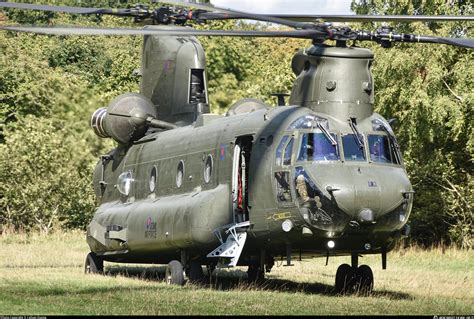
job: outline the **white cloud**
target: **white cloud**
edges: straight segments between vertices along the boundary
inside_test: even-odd
[[[351,0],[262,0],[258,1],[252,0],[211,0],[211,3],[220,7],[249,12],[253,13],[270,14],[337,14],[341,15],[348,14],[352,14],[350,8]]]

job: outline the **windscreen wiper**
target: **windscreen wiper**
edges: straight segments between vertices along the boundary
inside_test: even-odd
[[[348,121],[351,128],[354,134],[355,138],[356,141],[361,149],[365,148],[364,147],[364,144],[360,134],[358,130],[355,121],[357,120],[354,118],[349,118]]]
[[[334,146],[338,145],[337,144],[337,142],[333,137],[321,123],[322,122],[318,121],[315,117],[314,121],[319,129],[323,132],[326,137],[331,143]],[[314,125],[313,126],[314,128]]]

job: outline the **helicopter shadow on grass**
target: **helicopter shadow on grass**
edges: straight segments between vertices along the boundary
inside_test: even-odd
[[[285,279],[269,278],[256,282],[248,282],[246,272],[239,270],[227,271],[215,270],[211,276],[205,275],[202,281],[198,282],[188,283],[188,285],[192,285],[198,288],[211,289],[218,291],[232,291],[253,290],[298,293],[302,293],[311,295],[316,294],[330,296],[340,296],[340,294],[336,293],[333,286],[322,283],[310,282],[297,282]],[[112,276],[121,276],[143,280],[158,281],[164,281],[166,266],[146,267],[141,267],[113,266],[105,270],[105,275]],[[381,297],[396,300],[413,300],[414,297],[406,293],[384,290],[376,290],[371,293],[369,297]],[[360,297],[365,297],[361,294]]]

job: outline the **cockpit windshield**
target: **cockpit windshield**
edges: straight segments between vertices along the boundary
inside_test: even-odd
[[[316,161],[335,160],[339,160],[340,158],[337,142],[334,146],[329,138],[323,133],[318,133],[307,133],[303,134],[301,146],[298,157],[298,161]],[[332,133],[331,135],[335,141],[337,137]]]
[[[364,149],[360,147],[355,134],[347,134],[342,136],[342,140],[344,152],[344,157],[346,161],[366,161],[364,151]]]
[[[385,163],[393,163],[398,164],[397,158],[394,147],[391,143],[387,135],[368,135],[368,143],[370,155],[370,160],[374,162]]]

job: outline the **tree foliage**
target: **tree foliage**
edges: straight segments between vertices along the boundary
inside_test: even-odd
[[[376,111],[388,118],[396,118],[398,122],[395,132],[402,148],[406,166],[415,190],[415,200],[411,221],[416,241],[426,244],[443,241],[452,242],[464,247],[473,247],[474,220],[472,208],[474,144],[473,122],[474,80],[472,73],[474,69],[474,54],[472,50],[442,45],[407,45],[397,44],[395,49],[386,50],[374,45],[369,45],[375,54],[376,59],[373,66],[376,100]],[[359,13],[388,14],[469,14],[467,2],[461,1],[454,3],[443,1],[398,1],[395,7],[390,1],[375,0],[353,3],[353,8]],[[470,36],[470,23],[416,23],[395,26],[397,31],[434,36]]]
[[[90,218],[94,203],[91,189],[89,172],[93,163],[93,159],[90,152],[82,151],[89,148],[85,140],[77,138],[76,133],[63,121],[27,115],[8,127],[5,137],[5,143],[0,145],[0,160],[2,164],[0,170],[0,189],[3,195],[0,201],[3,211],[0,222],[18,229],[37,229],[48,232],[52,227],[63,226],[67,228],[83,227]]]

